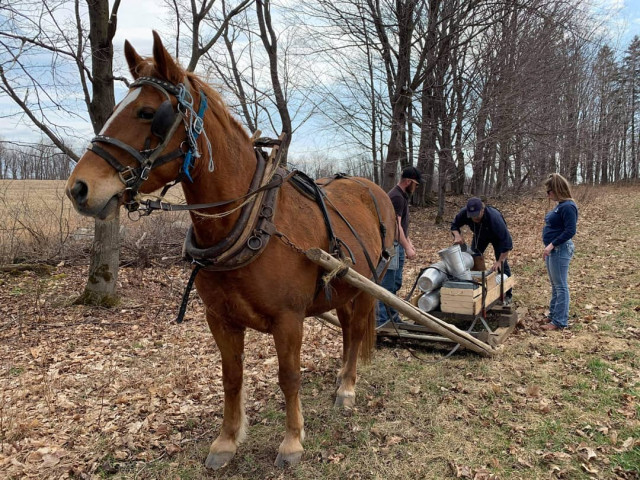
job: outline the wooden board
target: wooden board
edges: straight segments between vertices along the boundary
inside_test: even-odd
[[[477,315],[481,313],[482,307],[482,288],[472,290],[468,289],[452,289],[443,287],[441,290],[441,297],[440,308],[442,312],[470,315]],[[499,284],[492,289],[488,289],[485,301],[487,307],[500,298],[501,289]],[[504,283],[504,293],[514,286],[514,277],[509,277]]]
[[[490,345],[495,348],[502,344],[511,333],[515,330],[518,320],[518,316],[511,306],[503,306],[499,305],[488,312],[490,317],[489,323],[493,323],[497,321],[498,327],[491,331],[474,331],[469,333],[478,339]],[[435,343],[455,343],[450,339],[436,335],[428,328],[424,326],[404,323],[397,325],[387,325],[377,331],[378,337],[383,337],[397,339],[414,340],[418,340]]]
[[[482,293],[482,289],[479,285],[475,288],[453,288],[444,286],[440,289],[441,297],[444,293],[444,295],[467,297],[478,298]],[[496,284],[495,280],[496,272],[493,272],[485,277],[485,285],[488,285],[488,290],[495,288]],[[473,276],[474,280],[479,282],[481,281],[481,277]]]
[[[495,310],[494,313],[498,313],[498,328],[497,328],[491,332],[484,331],[479,333],[478,338],[495,347],[501,345],[505,340],[516,328],[518,320],[518,316],[516,312],[511,309],[511,307],[503,307],[505,308]]]

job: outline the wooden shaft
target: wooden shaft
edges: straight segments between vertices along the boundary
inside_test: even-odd
[[[349,267],[345,274],[341,274],[340,279],[371,295],[394,308],[399,312],[418,323],[441,335],[451,339],[468,349],[485,356],[492,356],[497,352],[494,348],[450,324],[421,310],[356,272]],[[342,263],[321,249],[314,248],[306,251],[307,258],[327,270],[332,271],[340,268]]]
[[[336,316],[329,312],[326,312],[315,316],[339,328],[341,328],[341,324]]]

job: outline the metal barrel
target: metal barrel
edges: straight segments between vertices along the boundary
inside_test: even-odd
[[[461,252],[463,263],[465,265],[466,269],[470,270],[473,269],[474,264],[474,260],[473,255],[467,252]]]
[[[447,267],[447,272],[454,277],[461,279],[471,280],[470,267],[467,267],[468,263],[468,257],[465,264],[465,259],[459,245],[456,244],[439,251],[438,254]],[[466,254],[471,260],[471,267],[473,264],[473,259],[470,255]]]
[[[440,261],[428,267],[418,279],[418,288],[422,291],[426,293],[433,291],[441,286],[447,278],[446,267],[444,262]]]
[[[418,300],[418,306],[422,311],[427,312],[434,310],[440,305],[440,293],[439,289],[423,294]]]
[[[509,278],[509,276],[503,273],[498,273],[495,278],[496,284],[498,285]]]

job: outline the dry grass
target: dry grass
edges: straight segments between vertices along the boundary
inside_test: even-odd
[[[77,214],[64,193],[66,181],[18,180],[0,180],[0,263],[19,263],[36,261],[54,264],[60,263],[87,264],[93,234],[94,220]],[[151,266],[153,260],[169,255],[179,259],[181,246],[188,223],[187,213],[172,212],[154,216],[144,221],[130,219],[123,210],[121,216],[121,262],[125,265]],[[167,199],[175,203],[184,201],[180,187],[169,191]]]
[[[307,437],[303,462],[298,467],[281,471],[272,466],[283,431],[282,397],[277,386],[275,352],[268,336],[247,332],[246,373],[249,437],[232,463],[219,472],[205,472],[203,461],[222,419],[219,355],[202,318],[202,305],[195,299],[182,326],[171,324],[188,272],[184,266],[159,269],[123,268],[120,275],[123,304],[115,311],[67,305],[68,299],[82,290],[85,269],[60,266],[52,277],[29,275],[0,277],[0,476],[52,478],[236,478],[359,478],[426,479],[638,478],[640,474],[640,327],[637,320],[640,309],[639,191],[638,187],[580,189],[577,194],[581,209],[576,255],[571,266],[572,328],[565,332],[543,333],[535,327],[545,312],[549,289],[541,255],[540,229],[547,202],[535,196],[492,202],[504,212],[516,242],[511,266],[519,281],[514,293],[522,323],[495,358],[486,359],[464,352],[444,360],[441,352],[423,346],[395,344],[378,350],[371,364],[360,368],[357,407],[345,412],[331,408],[341,342],[338,332],[311,319],[306,322],[302,364],[304,368],[302,397]],[[433,227],[433,210],[413,211],[412,234],[421,256],[407,266],[407,280],[412,280],[419,267],[435,261],[435,252],[451,242],[448,227]],[[463,199],[450,199],[447,210],[451,215]]]

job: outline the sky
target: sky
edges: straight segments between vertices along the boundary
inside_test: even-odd
[[[168,19],[158,15],[159,9],[157,0],[124,0],[119,8],[117,33],[114,41],[115,57],[117,73],[129,77],[129,73],[124,66],[123,44],[125,39],[129,40],[136,50],[143,56],[150,55],[152,47],[152,29],[157,29],[167,44],[171,44],[171,39],[161,33],[171,30],[167,24]],[[612,44],[623,51],[635,35],[640,36],[640,0],[594,0],[596,7],[607,14],[609,21],[607,29],[612,38]],[[16,111],[11,99],[0,97],[0,138],[6,140],[10,139],[19,142],[33,142],[41,138],[41,134],[28,124],[24,116],[7,116],[8,111]],[[318,134],[311,124],[294,134],[291,150],[292,154],[306,155],[318,151],[326,150],[324,143],[327,139]],[[71,118],[65,116],[58,119],[60,123],[68,126],[69,135],[75,139],[77,146],[82,146],[82,142],[88,142],[93,134],[88,120],[81,118]],[[116,102],[120,101],[126,93],[123,87],[116,91]],[[84,103],[79,99],[79,111],[86,111]]]
[[[640,36],[640,0],[598,0],[604,9],[609,10],[611,16],[610,21],[611,35],[614,41],[618,41],[618,46],[622,51],[627,47],[634,36]]]

